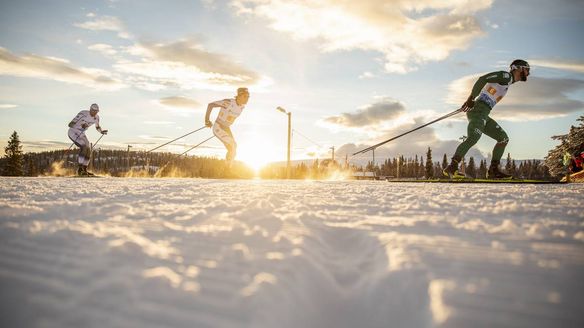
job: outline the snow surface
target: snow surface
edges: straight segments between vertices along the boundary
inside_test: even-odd
[[[288,181],[173,179],[152,179],[0,178],[0,327],[408,327],[584,327],[584,185],[496,185],[392,183],[373,181]]]

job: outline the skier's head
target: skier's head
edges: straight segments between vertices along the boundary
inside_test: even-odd
[[[247,103],[249,99],[249,93],[248,88],[242,87],[241,87],[237,89],[237,93],[236,100],[238,104],[242,105],[247,104]]]
[[[90,114],[91,116],[95,116],[99,111],[99,106],[95,103],[90,106]]]
[[[514,77],[515,82],[516,81],[520,80],[521,81],[527,81],[527,78],[530,74],[530,67],[527,61],[520,59],[516,59],[511,63],[510,67],[511,73]]]

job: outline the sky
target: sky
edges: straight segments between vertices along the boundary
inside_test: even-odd
[[[238,144],[237,159],[256,167],[268,162],[286,160],[287,117],[275,108],[281,107],[292,113],[292,160],[329,158],[333,146],[336,156],[356,163],[371,158],[371,153],[351,158],[351,153],[394,136],[460,108],[478,77],[493,71],[509,70],[509,63],[518,57],[531,63],[529,81],[512,84],[505,98],[490,113],[511,138],[506,150],[515,159],[543,159],[557,144],[550,136],[566,133],[584,111],[584,46],[580,40],[584,30],[584,2],[569,0],[487,0],[479,2],[467,0],[305,1],[258,0],[146,1],[124,0],[83,1],[22,1],[0,1],[0,140],[4,144],[12,132],[17,130],[26,152],[70,147],[67,124],[80,110],[87,110],[92,103],[99,103],[101,124],[110,133],[100,141],[99,147],[147,150],[203,126],[207,103],[233,97],[237,88],[245,85],[250,91],[250,101],[231,129]],[[424,156],[430,146],[435,160],[451,156],[466,131],[467,119],[461,114],[407,135],[376,150],[376,162],[395,155]],[[213,134],[208,128],[160,149],[180,153]],[[188,153],[192,155],[224,157],[225,149],[216,138]],[[489,158],[495,141],[484,135],[466,156]],[[93,127],[87,133],[92,142],[99,136]]]

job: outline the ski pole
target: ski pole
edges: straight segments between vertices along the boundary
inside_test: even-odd
[[[89,159],[89,163],[91,166],[92,169],[93,167],[92,163],[93,165],[92,157],[93,151],[98,143],[103,137],[106,134],[102,134],[98,139],[92,146],[90,152]]]
[[[174,161],[186,154],[193,149],[210,140],[215,137],[214,135],[206,139],[182,153],[175,158],[168,161],[161,167],[164,168]]]
[[[92,149],[95,147],[105,134],[102,134],[98,139],[93,145]]]
[[[192,131],[186,134],[172,140],[165,143],[150,150],[146,151],[146,153],[149,153],[153,151],[171,143],[182,138],[206,128],[206,126],[204,126],[200,128]]]
[[[190,148],[181,154],[180,153],[179,157],[184,155],[188,153],[190,151],[204,143],[210,140],[215,137],[214,135],[208,138],[196,145]]]
[[[364,153],[368,151],[376,149],[378,147],[403,136],[415,131],[432,124],[462,112],[462,108],[459,108],[459,109],[438,118],[432,121],[415,128],[411,130],[401,134],[374,145],[361,150],[352,154],[352,156],[359,154]]]

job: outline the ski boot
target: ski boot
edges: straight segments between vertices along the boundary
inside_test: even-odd
[[[465,176],[459,173],[458,169],[458,165],[461,159],[460,157],[456,156],[455,155],[452,159],[450,164],[443,170],[443,174],[444,176],[449,178],[450,179],[458,179],[465,178]]]
[[[86,167],[82,165],[79,165],[78,168],[77,172],[78,176],[87,176],[87,174]]]
[[[81,165],[80,164],[78,170],[78,175],[80,176],[89,177],[93,177],[96,175],[92,173],[87,171],[87,166]]]
[[[487,174],[487,179],[513,179],[512,175],[502,172],[499,169],[499,162],[501,161],[492,161],[488,171]]]

